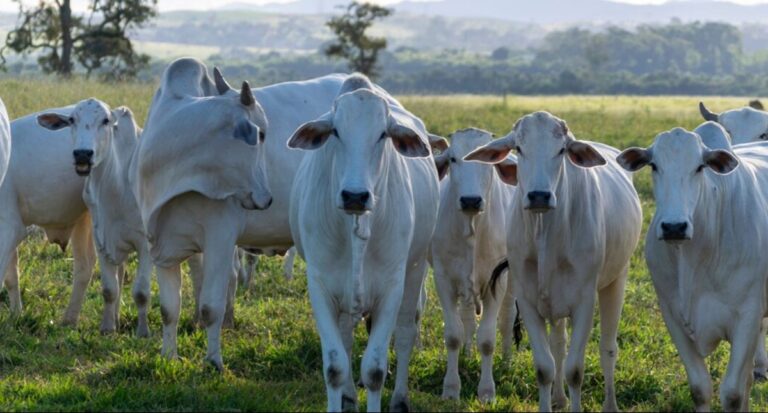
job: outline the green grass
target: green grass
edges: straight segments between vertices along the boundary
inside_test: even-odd
[[[206,347],[205,334],[192,325],[191,283],[185,279],[179,338],[180,360],[169,362],[159,357],[161,322],[155,284],[150,317],[151,339],[137,339],[132,336],[136,318],[128,287],[124,292],[119,333],[104,338],[98,332],[102,304],[98,276],[89,288],[79,327],[73,330],[59,325],[70,292],[71,258],[34,232],[20,250],[21,287],[25,310],[21,316],[10,316],[6,292],[0,294],[0,410],[227,410],[275,410],[314,411],[326,408],[319,342],[308,301],[303,266],[298,264],[294,282],[282,278],[280,258],[263,259],[251,290],[237,292],[236,329],[224,331],[223,349],[226,371],[220,375],[203,362]],[[695,97],[506,97],[449,96],[445,97],[403,97],[404,104],[422,117],[433,132],[444,134],[468,126],[478,126],[503,135],[520,115],[543,108],[567,120],[577,137],[605,142],[618,147],[648,144],[657,133],[680,125],[691,129],[699,123]],[[640,246],[633,257],[619,337],[620,349],[616,378],[619,407],[625,410],[693,410],[683,366],[663,324]],[[427,281],[430,295],[422,330],[423,347],[416,352],[410,367],[412,406],[417,410],[487,410],[500,411],[537,409],[537,390],[528,338],[510,360],[496,359],[497,402],[484,407],[474,397],[479,376],[478,354],[461,357],[462,401],[446,402],[439,399],[445,365],[442,338],[442,319],[431,276]],[[0,94],[14,117],[96,95],[112,105],[129,105],[143,123],[153,90],[153,86],[93,83],[76,80],[62,82],[1,80]],[[583,393],[585,410],[600,410],[603,394],[598,352],[598,330],[594,329],[587,351]],[[643,201],[646,225],[653,211],[648,172],[640,172],[635,181]],[[716,388],[727,364],[728,346],[724,345],[708,359]],[[752,393],[752,409],[768,411],[768,384],[756,384]],[[743,98],[706,98],[713,111],[745,104]],[[366,336],[362,326],[356,330],[355,364],[359,363]],[[393,383],[390,374],[385,387],[384,407],[388,405]],[[135,262],[130,263],[129,280],[135,272]],[[715,394],[713,407],[720,408]]]

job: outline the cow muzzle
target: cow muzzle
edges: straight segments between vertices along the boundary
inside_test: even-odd
[[[482,197],[476,196],[462,196],[459,200],[460,207],[463,212],[468,215],[475,215],[484,211],[484,201]]]
[[[369,191],[355,191],[341,190],[341,197],[343,210],[349,214],[360,215],[370,210],[370,205],[371,195]]]
[[[526,207],[524,208],[534,213],[544,213],[549,211],[555,207],[553,201],[553,197],[551,192],[545,191],[532,191],[527,193],[526,197],[528,201]]]
[[[272,205],[273,201],[271,194],[261,196],[257,196],[253,193],[251,193],[246,196],[240,198],[240,203],[242,208],[249,210],[266,210]]]
[[[690,225],[686,222],[663,222],[660,224],[661,232],[661,239],[668,242],[680,242],[691,239],[690,230],[689,232]]]
[[[78,149],[73,151],[74,162],[75,168],[76,173],[80,176],[88,176],[90,173],[92,165],[92,160],[94,152],[93,150],[82,149]]]

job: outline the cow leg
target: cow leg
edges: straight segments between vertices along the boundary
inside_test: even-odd
[[[229,281],[227,290],[225,311],[222,326],[224,328],[233,329],[235,325],[234,314],[234,309],[235,297],[237,289],[238,279],[238,267],[233,268],[232,276]],[[239,263],[239,257],[238,252],[239,248],[235,247],[234,258],[235,256],[235,261]]]
[[[332,297],[326,296],[326,289],[311,275],[315,272],[308,268],[308,287],[310,299],[318,332],[320,336],[324,375],[327,393],[327,412],[342,412],[343,387],[350,374],[349,359],[345,350],[338,323],[338,309],[334,306]]]
[[[86,291],[92,277],[94,265],[96,261],[96,254],[92,234],[92,228],[90,216],[87,212],[78,221],[75,225],[71,237],[74,269],[73,272],[73,285],[71,298],[63,319],[63,325],[75,326],[78,321],[79,314],[81,310],[85,296]]]
[[[768,333],[768,318],[763,318],[761,322],[761,328],[757,343],[754,367],[754,379],[758,381],[763,381],[768,379],[768,354],[766,351],[766,333]]]
[[[573,323],[572,328],[571,341],[566,361],[565,371],[566,381],[568,385],[571,404],[571,411],[576,412],[581,412],[581,390],[584,374],[584,356],[586,347],[592,327],[594,310],[594,306],[595,296],[591,289],[590,291],[582,296],[583,299],[572,314],[571,318]]]
[[[507,287],[502,305],[500,311],[500,330],[502,338],[502,351],[503,357],[506,361],[511,357],[511,353],[515,338],[514,335],[514,326],[518,313],[516,302],[511,284],[507,284]]]
[[[367,347],[363,356],[361,367],[361,375],[363,383],[367,390],[367,412],[381,411],[382,389],[386,378],[388,363],[388,350],[397,319],[394,315],[398,313],[403,295],[403,285],[392,285],[380,300],[372,318],[372,324]],[[398,376],[400,373],[400,351],[398,347]],[[407,392],[406,397],[403,401],[407,404]]]
[[[555,363],[550,350],[545,321],[538,312],[536,303],[531,304],[528,300],[522,299],[518,301],[520,313],[527,329],[533,353],[534,363],[539,391],[539,411],[544,412],[552,411],[551,398],[552,384],[555,377]]]
[[[686,370],[696,412],[710,411],[710,403],[713,390],[710,375],[703,358],[699,355],[698,350],[695,345],[689,338],[683,329],[679,324],[675,312],[669,305],[667,299],[660,297],[659,302],[661,311],[666,325],[683,363]],[[670,304],[675,305],[675,301]]]
[[[4,283],[9,295],[9,301],[11,312],[17,315],[21,313],[23,308],[20,292],[18,268],[18,253],[15,247],[10,253],[7,265],[6,276]]]
[[[447,399],[458,400],[460,396],[461,382],[459,374],[459,353],[463,336],[463,329],[458,310],[458,293],[455,288],[449,277],[444,276],[443,271],[436,271],[434,278],[439,299],[441,304],[444,320],[444,337],[447,354],[446,372],[443,383],[442,399]]]
[[[564,362],[566,354],[567,334],[566,326],[567,322],[565,318],[555,321],[550,327],[549,341],[550,349],[554,358],[555,370],[553,385],[553,394],[552,405],[553,409],[558,410],[564,409],[569,404],[564,389]]]
[[[398,313],[395,331],[395,346],[397,357],[397,365],[395,387],[390,403],[390,411],[399,412],[410,411],[410,407],[408,395],[408,381],[409,373],[408,369],[412,352],[416,341],[421,314],[420,304],[421,304],[422,287],[428,267],[426,259],[422,258],[415,265],[406,267],[406,273],[400,308]]]
[[[296,247],[291,247],[286,253],[284,259],[283,270],[285,279],[289,281],[293,280],[293,271],[294,263],[296,255]]]
[[[181,302],[181,273],[179,264],[167,267],[156,266],[159,290],[160,306],[163,325],[163,334],[162,355],[167,358],[172,359],[177,357],[177,333]]]
[[[720,399],[724,411],[748,411],[748,397],[749,383],[747,374],[752,370],[755,348],[757,341],[756,335],[760,332],[754,327],[760,325],[761,317],[745,315],[738,320],[732,335],[730,358],[725,375],[720,387]]]
[[[348,313],[340,313],[338,321],[343,344],[348,358],[348,363],[350,367],[342,390],[342,411],[356,412],[358,410],[357,391],[353,377],[352,364],[352,355],[354,340],[353,335],[357,320]]]
[[[235,277],[232,262],[236,239],[236,234],[214,231],[214,234],[206,234],[205,251],[203,262],[204,272],[202,290],[200,296],[200,320],[207,331],[208,343],[208,349],[206,360],[212,363],[217,370],[222,371],[224,367],[221,352],[221,330],[227,305],[228,292],[231,280]],[[217,250],[226,252],[216,254]],[[221,226],[216,226],[216,229],[221,229]]]
[[[109,334],[115,332],[117,327],[119,312],[119,306],[122,286],[118,274],[118,266],[111,264],[107,258],[102,254],[98,252],[98,257],[100,266],[102,290],[102,294],[104,305],[100,330],[101,334]]]
[[[502,277],[497,286],[498,300],[489,290],[483,298],[483,313],[477,335],[477,342],[479,351],[481,355],[481,378],[478,387],[478,397],[481,402],[486,403],[492,402],[495,398],[495,383],[493,377],[493,359],[496,341],[497,322],[500,308],[505,295],[507,286],[506,277]]]
[[[193,293],[195,301],[195,310],[193,320],[194,324],[199,326],[200,322],[200,296],[202,288],[204,275],[203,266],[203,253],[198,253],[189,257],[187,260],[189,266],[190,276],[193,286]]]
[[[619,411],[616,400],[614,375],[618,352],[617,337],[625,290],[628,268],[625,268],[621,276],[608,286],[598,291],[600,314],[600,327],[601,331],[600,346],[600,358],[602,371],[604,376],[605,396],[603,407],[603,411],[612,412]]]
[[[461,316],[462,323],[464,331],[464,337],[463,342],[465,355],[472,356],[474,338],[477,327],[477,320],[473,298],[468,296],[468,300],[459,300],[459,309]]]
[[[138,253],[138,265],[136,275],[132,289],[132,295],[137,308],[138,316],[136,334],[139,337],[149,337],[148,316],[149,303],[151,295],[151,278],[153,266],[150,254],[145,245]]]

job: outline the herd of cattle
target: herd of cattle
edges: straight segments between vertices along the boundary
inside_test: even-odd
[[[392,335],[397,356],[396,377],[390,410],[408,411],[408,368],[426,298],[424,285],[431,264],[444,317],[447,363],[442,397],[456,399],[460,394],[458,358],[462,345],[469,349],[475,337],[482,360],[478,396],[484,403],[496,397],[492,367],[498,325],[506,352],[511,348],[521,317],[530,338],[542,412],[566,406],[565,383],[573,411],[580,411],[585,349],[592,329],[595,300],[600,312],[600,361],[605,381],[604,410],[617,411],[614,383],[618,329],[630,259],[641,234],[642,211],[631,173],[650,165],[656,208],[647,236],[645,254],[667,328],[685,366],[696,410],[708,410],[714,389],[704,359],[723,339],[731,343],[729,365],[720,385],[720,399],[725,410],[747,410],[753,378],[765,378],[768,361],[764,343],[768,305],[768,142],[768,113],[748,107],[717,114],[699,106],[706,122],[693,131],[678,128],[658,134],[650,147],[619,150],[603,144],[576,139],[564,120],[542,111],[521,117],[503,139],[475,127],[457,131],[448,140],[428,133],[423,122],[363,75],[334,75],[252,89],[245,81],[239,90],[232,88],[215,68],[211,79],[205,66],[195,59],[178,59],[165,70],[142,130],[127,107],[112,109],[96,98],[9,121],[0,102],[0,265],[12,312],[21,312],[16,250],[30,224],[44,228],[48,239],[64,247],[71,241],[74,260],[73,291],[63,322],[75,325],[97,257],[100,265],[104,307],[101,329],[105,334],[116,330],[125,261],[132,251],[139,256],[132,292],[138,311],[137,335],[149,336],[147,317],[152,269],[156,269],[163,326],[162,355],[176,358],[181,292],[181,262],[189,261],[196,301],[196,318],[207,330],[208,360],[221,370],[221,327],[231,321],[238,272],[249,275],[253,259],[241,269],[241,246],[254,254],[283,254],[294,246],[306,262],[309,295],[320,339],[329,412],[357,408],[356,386],[351,369],[352,331],[364,317],[370,331],[359,378],[367,390],[368,411],[380,411]],[[566,317],[573,328],[567,352]]]

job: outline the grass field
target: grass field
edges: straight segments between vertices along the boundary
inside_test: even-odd
[[[282,276],[280,259],[263,259],[251,290],[237,292],[236,329],[224,331],[223,349],[226,371],[221,375],[203,363],[206,334],[192,325],[191,284],[185,279],[179,342],[180,361],[167,361],[159,357],[161,320],[155,284],[150,315],[151,339],[138,339],[131,336],[136,320],[129,288],[124,292],[119,334],[102,337],[98,332],[102,304],[98,274],[89,289],[78,329],[59,326],[70,291],[71,257],[33,233],[20,249],[21,288],[25,309],[21,316],[10,316],[6,292],[0,293],[0,410],[167,410],[202,411],[271,410],[314,411],[325,409],[325,391],[321,370],[320,346],[308,300],[303,265],[297,264],[295,281],[287,282]],[[620,148],[649,143],[656,133],[680,125],[691,129],[699,123],[695,97],[507,97],[450,96],[446,97],[403,97],[404,104],[424,119],[431,131],[445,135],[458,128],[477,126],[504,135],[520,115],[543,108],[565,119],[578,138],[605,142]],[[665,329],[642,254],[642,242],[633,258],[620,331],[616,382],[619,407],[624,410],[646,411],[693,410],[683,367]],[[422,348],[416,352],[410,368],[412,408],[421,411],[536,410],[537,388],[527,336],[509,361],[498,357],[495,366],[498,399],[491,405],[480,405],[475,396],[479,373],[479,356],[475,353],[461,358],[462,398],[459,403],[439,400],[445,366],[441,314],[431,275],[427,282],[430,294],[422,331]],[[95,96],[114,106],[129,105],[142,123],[153,91],[153,86],[91,83],[79,81],[55,83],[1,80],[0,94],[13,117]],[[597,349],[598,335],[594,329],[587,351],[583,396],[584,410],[600,410],[603,396],[603,382]],[[636,185],[643,201],[646,226],[653,211],[648,171],[637,174]],[[728,345],[724,345],[708,360],[716,389],[727,363]],[[752,392],[752,409],[768,411],[768,384],[756,384]],[[706,98],[708,105],[715,110],[744,105],[746,98]],[[356,365],[359,361],[366,337],[363,327],[356,329]],[[393,383],[388,375],[383,406],[387,406]],[[129,267],[129,280],[135,269],[135,261]],[[721,408],[715,394],[714,409]]]

